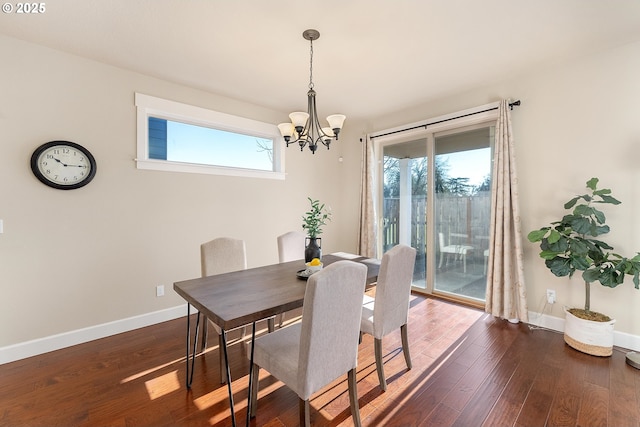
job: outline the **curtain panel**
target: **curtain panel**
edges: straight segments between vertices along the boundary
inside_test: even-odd
[[[492,194],[489,255],[487,277],[485,311],[495,316],[513,321],[528,322],[528,313],[523,264],[523,243],[518,196],[518,181],[516,171],[514,141],[512,131],[509,100],[502,100],[499,106],[499,116],[497,121],[492,180]]]
[[[365,135],[362,140],[361,172],[360,219],[358,238],[358,246],[359,254],[366,257],[377,258],[377,223],[375,197],[376,188],[375,185],[375,159],[373,143],[369,135]]]

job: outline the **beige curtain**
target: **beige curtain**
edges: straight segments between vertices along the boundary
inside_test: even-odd
[[[375,159],[373,145],[373,141],[367,135],[362,138],[361,175],[360,214],[359,232],[358,235],[358,249],[360,255],[373,258],[377,258],[377,246],[376,237],[377,224],[375,208]]]
[[[499,117],[497,121],[494,160],[492,179],[492,195],[489,256],[488,263],[485,311],[495,316],[513,321],[528,322],[528,318],[523,266],[523,242],[518,201],[518,181],[516,171],[514,148],[509,102],[503,99],[499,106]]]

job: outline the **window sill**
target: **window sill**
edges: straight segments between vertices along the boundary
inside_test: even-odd
[[[188,163],[174,162],[163,160],[147,160],[135,159],[137,169],[153,170],[175,172],[204,174],[230,176],[237,176],[253,178],[284,180],[286,175],[284,172],[267,171],[251,169],[245,169],[234,167],[230,167],[203,165]]]

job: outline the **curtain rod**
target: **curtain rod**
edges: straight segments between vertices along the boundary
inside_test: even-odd
[[[496,107],[489,108],[484,110],[474,112],[445,119],[415,126],[407,128],[397,130],[386,133],[373,136],[370,137],[371,139],[379,137],[386,136],[406,131],[422,128],[426,129],[428,126],[462,118],[498,109],[500,107],[496,106]],[[510,110],[513,110],[513,106],[521,106],[521,100],[517,100],[509,103]]]

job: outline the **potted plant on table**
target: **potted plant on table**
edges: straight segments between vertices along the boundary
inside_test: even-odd
[[[553,274],[559,277],[567,276],[572,277],[576,270],[582,271],[585,289],[585,302],[584,309],[575,308],[565,309],[566,315],[564,337],[566,343],[572,347],[588,354],[603,356],[612,355],[613,339],[613,326],[616,321],[603,314],[591,310],[590,295],[591,283],[598,281],[601,285],[614,288],[624,282],[626,275],[632,275],[636,290],[640,288],[640,253],[629,259],[612,252],[613,247],[598,238],[602,235],[608,233],[610,229],[605,223],[606,219],[604,213],[593,206],[595,204],[608,204],[617,205],[622,203],[611,196],[611,189],[597,189],[598,178],[591,178],[586,184],[591,193],[577,196],[565,203],[564,208],[572,211],[550,225],[530,232],[527,239],[531,242],[540,242],[540,257],[545,260],[545,264]]]
[[[326,225],[327,222],[331,220],[331,212],[318,200],[314,200],[308,197],[311,207],[302,218],[303,220],[302,226],[303,230],[306,230],[307,236],[305,240],[305,262],[309,262],[316,258],[321,259],[321,238],[317,237],[322,233],[322,227]]]

